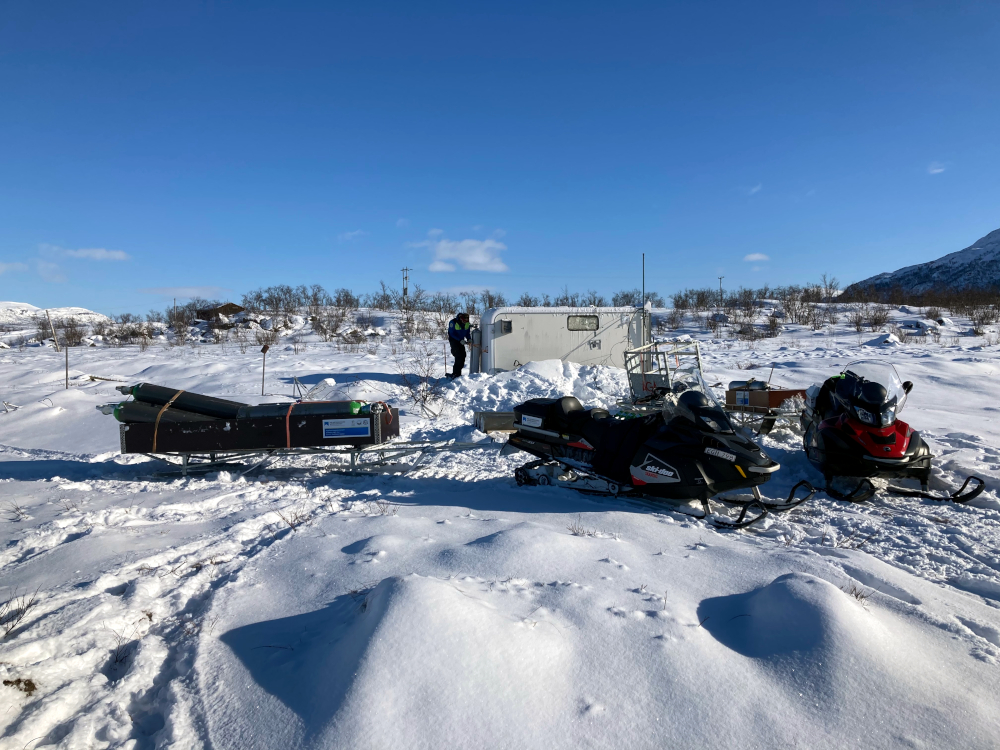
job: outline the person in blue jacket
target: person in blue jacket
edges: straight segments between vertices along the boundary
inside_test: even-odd
[[[471,335],[469,315],[465,313],[460,313],[448,323],[448,332],[451,351],[455,359],[453,372],[447,375],[452,379],[460,377],[466,360],[466,342],[471,343]]]

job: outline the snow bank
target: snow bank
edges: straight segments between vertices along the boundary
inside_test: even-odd
[[[892,333],[884,333],[864,343],[865,346],[895,346],[901,343],[898,337]]]

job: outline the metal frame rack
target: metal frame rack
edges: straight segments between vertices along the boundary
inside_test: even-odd
[[[249,459],[261,458],[240,472],[241,476],[263,467],[274,458],[309,455],[346,456],[350,462],[342,467],[327,465],[324,469],[350,475],[370,475],[386,473],[407,473],[416,468],[430,456],[450,452],[457,452],[501,446],[490,439],[477,442],[454,443],[445,441],[426,441],[387,443],[357,448],[282,448],[267,450],[250,450],[207,453],[203,452],[174,452],[159,454],[145,453],[151,458],[164,461],[179,468],[179,472],[159,472],[160,475],[180,475],[185,477],[194,472],[200,473],[228,468],[244,467]],[[415,461],[407,462],[400,460],[416,455]],[[180,463],[173,462],[170,458],[180,458]]]

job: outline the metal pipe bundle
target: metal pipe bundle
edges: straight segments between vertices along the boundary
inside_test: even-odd
[[[186,392],[180,392],[176,389],[145,383],[141,383],[130,388],[119,389],[139,401],[154,405],[161,406],[171,402],[169,411],[177,410],[195,413],[218,419],[228,419],[237,418],[239,410],[247,405],[242,403]]]
[[[155,424],[159,415],[161,422],[171,424],[216,421],[214,417],[187,411],[177,410],[172,407],[166,410],[159,406],[140,401],[122,402],[114,407],[113,414],[118,421],[124,423],[142,423]]]

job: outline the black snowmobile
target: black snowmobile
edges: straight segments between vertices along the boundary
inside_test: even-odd
[[[702,390],[686,389],[670,403],[670,410],[628,419],[613,418],[606,409],[585,409],[575,397],[530,400],[514,408],[516,433],[511,436],[501,455],[520,449],[539,458],[515,470],[517,485],[556,485],[592,494],[647,498],[675,503],[700,501],[704,517],[710,515],[709,500],[724,492],[751,489],[754,499],[750,501],[724,500],[744,507],[736,521],[715,520],[718,525],[738,529],[763,518],[769,510],[789,510],[813,495],[794,501],[795,489],[783,505],[767,505],[757,489],[780,467],[753,442],[737,433],[722,408]],[[746,520],[748,509],[756,508],[758,515]]]
[[[870,499],[877,490],[871,478],[893,479],[914,478],[920,482],[920,491],[890,486],[885,490],[892,494],[958,502],[970,501],[984,490],[984,482],[971,475],[957,491],[946,496],[937,495],[927,490],[933,456],[919,433],[897,418],[913,385],[911,381],[901,382],[893,365],[873,360],[862,360],[850,364],[838,375],[807,391],[807,405],[801,416],[805,450],[810,461],[825,477],[827,494],[837,499],[860,502]],[[854,489],[844,492],[834,487],[834,482],[856,484]],[[965,491],[971,481],[975,483],[973,489]]]

